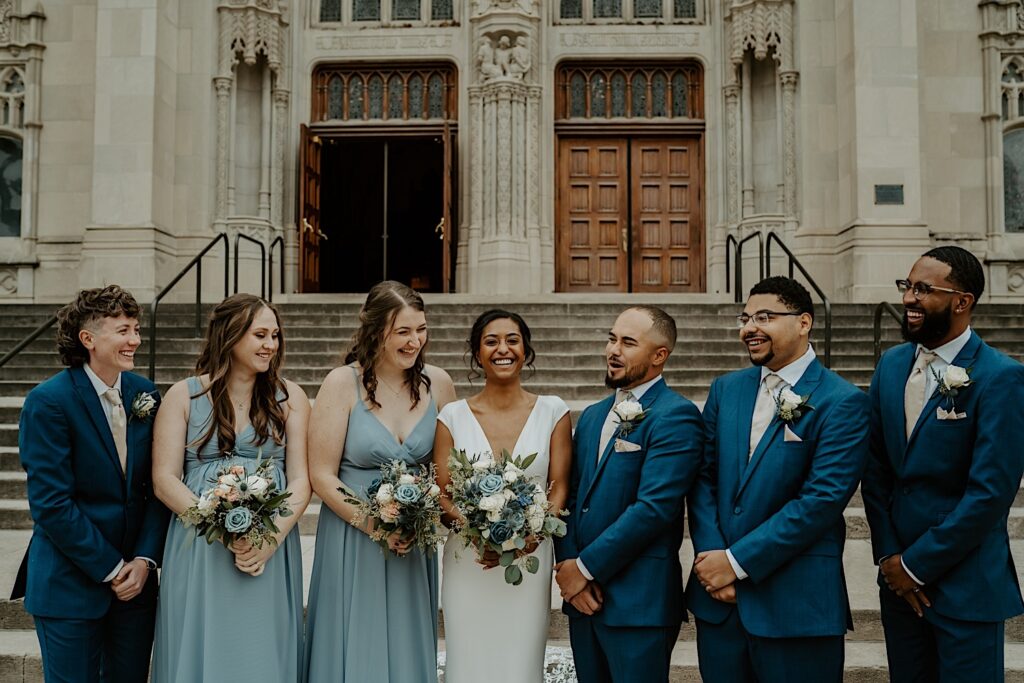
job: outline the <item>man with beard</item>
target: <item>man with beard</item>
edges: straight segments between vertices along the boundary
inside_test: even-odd
[[[794,279],[773,276],[753,286],[742,314],[738,315],[739,334],[754,366],[715,379],[703,412],[706,437],[703,466],[690,498],[690,529],[695,552],[694,568],[686,590],[687,603],[696,618],[699,665],[703,680],[741,683],[842,682],[844,666],[844,635],[852,624],[842,560],[846,532],[843,512],[859,481],[868,454],[868,396],[819,363],[809,342],[815,312],[808,291]]]
[[[684,499],[701,463],[702,421],[695,405],[667,387],[661,373],[676,341],[676,322],[662,310],[647,306],[633,306],[618,316],[610,332],[606,349],[607,374],[604,383],[616,393],[584,410],[576,427],[566,536],[556,540],[556,576],[569,620],[571,642],[579,683],[654,683],[668,680],[670,659],[685,612],[679,551],[683,535]]]
[[[930,250],[915,263],[906,280],[896,280],[904,302],[903,334],[908,343],[893,348],[881,357],[871,384],[871,451],[862,490],[879,576],[881,610],[891,681],[1003,681],[1004,620],[1024,611],[1008,540],[1007,517],[1024,472],[1024,450],[1015,445],[1024,431],[1024,366],[986,345],[970,327],[972,312],[984,289],[984,272],[978,260],[963,248],[948,245]]]

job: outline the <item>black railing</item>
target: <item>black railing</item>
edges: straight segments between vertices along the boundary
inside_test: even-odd
[[[271,242],[268,251],[268,292],[267,300],[272,302],[274,291],[273,275],[274,265],[273,255],[275,246],[280,245],[280,293],[285,294],[285,248],[283,236],[279,235]]]
[[[199,336],[202,327],[201,308],[202,284],[202,258],[222,240],[225,248],[224,263],[224,297],[229,296],[229,278],[230,246],[226,233],[219,233],[157,294],[150,305],[149,338],[150,345],[149,352],[149,377],[151,381],[155,381],[157,326],[159,303],[170,291],[194,266],[197,270],[196,276],[195,315],[195,336]],[[236,289],[237,287],[237,272],[236,274]]]
[[[771,249],[773,243],[777,244],[788,257],[788,274],[791,279],[794,275],[794,268],[799,271],[810,286],[817,294],[823,303],[825,323],[824,338],[824,358],[823,362],[826,368],[831,367],[832,317],[832,309],[830,301],[823,291],[791,251],[774,232],[768,232],[766,240],[765,261],[765,271],[766,277],[771,277]]]
[[[893,304],[883,301],[878,304],[875,308],[873,316],[873,344],[874,364],[877,365],[882,352],[881,347],[882,343],[881,338],[881,321],[883,312],[888,313],[896,322],[902,326],[903,318],[899,311]]]
[[[764,238],[760,232],[754,232],[738,241],[731,235],[727,236],[726,245],[727,250],[726,257],[726,292],[730,292],[730,283],[734,280],[730,276],[730,253],[728,248],[731,240],[733,247],[732,255],[735,269],[733,294],[735,303],[742,303],[744,299],[742,251],[746,242],[756,238],[758,245],[758,264],[759,280],[765,278],[765,249]]]
[[[245,234],[238,232],[235,237],[234,246],[234,293],[238,294],[239,288],[239,266],[240,240],[245,240],[258,246],[260,250],[260,297],[266,299],[266,247],[262,242]]]
[[[38,327],[12,349],[5,354],[0,360],[0,367],[4,366],[7,362],[17,355],[57,322],[57,315],[55,314]]]

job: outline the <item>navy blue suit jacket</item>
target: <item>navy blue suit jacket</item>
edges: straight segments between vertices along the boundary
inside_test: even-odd
[[[885,556],[901,553],[906,567],[926,585],[925,591],[937,613],[959,620],[996,622],[1024,613],[1024,608],[1009,545],[1007,519],[1024,471],[1024,449],[1019,445],[1024,429],[1024,366],[988,346],[974,333],[953,363],[969,370],[972,386],[961,389],[955,399],[956,410],[967,414],[960,420],[938,420],[937,408],[949,409],[949,400],[936,391],[930,398],[908,440],[906,435],[904,389],[915,359],[915,345],[905,343],[888,351],[880,360],[871,385],[871,454],[862,489],[876,563]]]
[[[615,452],[613,436],[598,462],[597,453],[602,427],[614,401],[614,395],[586,408],[576,427],[566,537],[556,540],[556,554],[559,560],[579,557],[604,591],[604,604],[594,618],[610,626],[677,627],[685,617],[681,567],[678,556],[683,534],[684,499],[700,466],[703,428],[697,407],[660,381],[651,386],[639,400],[647,415],[628,435],[616,437],[640,446],[639,451]],[[582,616],[567,602],[562,609],[571,617]]]
[[[151,451],[153,417],[142,420],[131,415],[131,406],[137,395],[146,392],[158,397],[155,386],[143,377],[127,372],[121,374],[121,389],[127,416],[127,471],[123,475],[110,427],[100,400],[83,368],[68,368],[34,388],[26,398],[20,416],[19,455],[27,476],[28,501],[35,526],[27,555],[26,611],[39,617],[93,619],[104,616],[115,597],[109,585],[102,582],[120,561],[142,556],[160,563],[170,514],[152,492]],[[154,571],[147,587],[136,600],[156,600]]]
[[[690,529],[695,552],[728,548],[749,577],[736,583],[737,606],[713,600],[691,574],[687,589],[687,605],[701,620],[721,624],[735,608],[746,631],[761,637],[842,636],[852,624],[842,562],[845,539],[844,510],[862,476],[868,449],[868,396],[814,360],[793,388],[812,407],[788,426],[802,441],[785,441],[786,424],[775,415],[748,461],[751,421],[761,379],[761,368],[754,367],[724,375],[713,382],[703,413],[706,435],[704,465],[690,498]]]

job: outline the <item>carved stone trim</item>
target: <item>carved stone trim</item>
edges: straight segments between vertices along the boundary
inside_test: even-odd
[[[781,70],[788,71],[793,69],[792,12],[792,0],[733,0],[727,10],[725,18],[728,29],[729,57],[734,66],[742,63],[744,54],[749,48],[757,60],[765,60],[771,53]]]

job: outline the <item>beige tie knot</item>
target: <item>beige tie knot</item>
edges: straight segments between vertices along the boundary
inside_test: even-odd
[[[774,397],[775,390],[785,382],[778,374],[771,373],[764,378],[763,383],[767,392]]]
[[[634,395],[631,390],[617,389],[616,394],[615,404],[617,405],[624,401],[634,401],[635,399]]]
[[[109,388],[104,392],[104,396],[116,407],[122,406],[122,402],[121,395],[119,390],[115,388]]]

